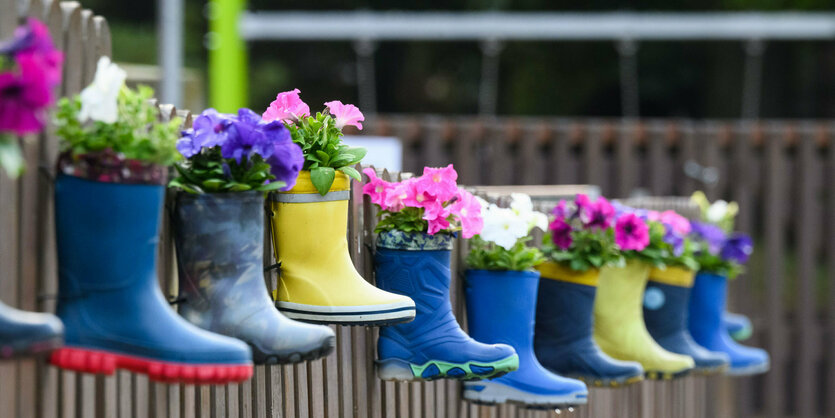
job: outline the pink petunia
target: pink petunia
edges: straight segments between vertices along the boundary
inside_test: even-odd
[[[462,236],[468,239],[478,234],[480,234],[484,226],[484,220],[481,212],[482,208],[478,200],[470,193],[463,189],[458,189],[457,200],[450,207],[452,213],[461,224],[462,232]]]
[[[631,213],[626,213],[617,219],[615,227],[615,242],[618,247],[623,250],[632,250],[641,251],[649,245],[650,239],[648,225],[636,215]]]
[[[384,207],[390,211],[397,212],[405,207],[407,199],[409,199],[412,192],[411,182],[411,179],[397,183],[393,183],[386,193],[384,200]]]
[[[573,242],[572,234],[572,227],[561,217],[556,217],[549,225],[549,229],[552,235],[552,241],[557,247],[563,250],[568,250]]]
[[[650,210],[648,211],[647,212],[647,219],[648,221],[659,222],[661,217],[661,216],[660,212],[654,210]]]
[[[363,130],[361,122],[364,121],[364,116],[358,108],[351,104],[344,104],[340,101],[332,101],[324,103],[328,108],[329,112],[335,119],[337,128],[341,130],[346,126],[351,125],[356,127],[360,130]]]
[[[299,120],[300,118],[310,116],[310,110],[308,105],[299,98],[300,90],[295,88],[294,90],[279,93],[274,101],[270,105],[262,115],[262,120],[267,121],[280,120],[283,122],[293,122]]]
[[[387,191],[392,187],[391,183],[385,181],[377,177],[375,170],[369,167],[362,171],[369,177],[369,181],[363,186],[363,194],[369,195],[371,202],[380,206],[384,209],[387,209],[386,200]]]
[[[558,218],[564,218],[568,217],[568,206],[566,201],[564,200],[560,200],[560,201],[554,208],[552,212],[552,214]]]
[[[451,163],[446,167],[440,168],[424,167],[423,175],[417,180],[422,190],[442,201],[447,201],[455,197],[458,192],[458,188],[456,183],[457,177],[457,173]]]
[[[598,228],[605,229],[611,227],[615,217],[615,208],[603,197],[599,197],[596,201],[592,202],[586,194],[579,194],[576,198],[576,203],[580,218],[584,225],[589,228]]]
[[[43,67],[37,55],[33,52],[19,53],[16,57],[19,70],[0,73],[0,132],[12,132],[18,135],[24,135],[39,132],[44,124],[46,108],[54,102],[52,91],[53,86],[50,82],[47,69]]]
[[[668,210],[660,213],[659,218],[660,222],[671,227],[674,232],[683,236],[689,234],[692,228],[689,220],[686,218],[671,210]]]

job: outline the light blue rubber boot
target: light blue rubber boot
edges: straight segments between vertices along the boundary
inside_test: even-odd
[[[464,383],[464,399],[480,403],[496,403],[511,402],[525,405],[530,408],[558,408],[587,403],[588,391],[586,385],[580,381],[559,376],[545,369],[535,357],[533,345],[535,314],[539,276],[539,272],[468,270],[466,276],[466,294],[469,329],[472,336],[480,341],[510,344],[519,354],[519,370],[490,381]]]
[[[727,290],[727,278],[723,276],[704,272],[700,272],[696,276],[690,299],[689,308],[688,328],[695,341],[708,350],[726,353],[730,359],[730,367],[726,374],[731,375],[742,376],[766,373],[770,367],[769,355],[765,350],[744,346],[734,341],[722,325],[722,314],[725,310]]]
[[[378,377],[384,380],[433,380],[443,378],[468,380],[491,379],[517,369],[519,361],[513,348],[505,344],[484,344],[474,340],[461,329],[452,312],[449,296],[451,235],[441,235],[411,234],[398,231],[383,232],[378,236],[375,260],[377,286],[386,291],[408,296],[415,302],[416,312],[415,319],[411,322],[381,327],[378,343],[378,356],[377,367]]]
[[[734,340],[739,341],[743,341],[749,339],[754,331],[750,319],[746,316],[741,314],[725,311],[722,316],[722,324],[723,326]]]

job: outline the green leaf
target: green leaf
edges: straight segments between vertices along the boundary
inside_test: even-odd
[[[266,192],[278,190],[286,186],[286,182],[280,181],[274,181],[272,182],[258,187],[254,190]]]
[[[314,186],[323,197],[329,190],[335,178],[335,170],[331,167],[318,167],[311,170],[311,180]]]
[[[357,147],[353,147],[341,151],[340,156],[347,154],[353,157],[346,165],[351,165],[359,163],[365,156],[367,154],[367,150],[365,148]]]
[[[10,178],[15,179],[25,171],[25,161],[15,137],[0,137],[0,166],[3,167]]]
[[[354,168],[350,166],[344,166],[337,169],[350,177],[358,181],[362,181],[362,179],[360,173]]]

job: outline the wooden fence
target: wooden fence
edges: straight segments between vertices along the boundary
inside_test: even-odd
[[[812,122],[771,122],[759,124],[677,121],[632,121],[444,118],[428,117],[382,117],[367,124],[369,133],[399,135],[406,143],[406,170],[454,162],[464,184],[543,184],[580,183],[599,184],[606,195],[625,196],[640,186],[653,195],[686,194],[701,187],[711,196],[731,198],[741,202],[740,228],[755,233],[762,245],[747,277],[733,284],[733,306],[753,317],[757,331],[753,343],[770,349],[774,370],[763,378],[736,379],[691,377],[672,382],[647,382],[620,390],[592,389],[590,405],[578,409],[574,416],[629,417],[835,416],[835,398],[824,395],[835,390],[835,362],[827,360],[835,330],[835,244],[823,238],[835,236],[835,196],[830,182],[835,178],[835,155],[831,124]],[[550,413],[509,406],[487,407],[462,403],[456,382],[406,383],[381,382],[374,374],[376,328],[336,327],[337,351],[326,359],[290,366],[258,366],[252,381],[230,386],[194,386],[155,384],[143,376],[121,371],[110,377],[63,372],[37,359],[0,363],[0,417],[7,417],[419,417],[544,417]],[[21,139],[29,171],[15,182],[0,173],[0,296],[7,304],[29,310],[53,311],[57,277],[51,179],[58,141],[50,127],[45,134]],[[45,21],[67,57],[61,95],[77,94],[92,78],[97,57],[111,52],[107,21],[75,3],[33,0],[19,8],[21,16],[35,16]],[[355,188],[351,205],[349,239],[353,260],[365,277],[372,278],[373,212]],[[171,295],[176,286],[173,246],[165,223],[161,242],[159,267],[161,287]],[[16,0],[0,0],[0,36],[7,37],[15,25]],[[453,278],[452,300],[458,317],[466,327],[459,276]],[[178,115],[190,124],[189,113],[160,104],[162,119]],[[718,171],[718,181],[703,185],[695,178],[710,179]],[[457,266],[462,245],[458,246],[452,262]],[[686,165],[694,178],[683,173]]]

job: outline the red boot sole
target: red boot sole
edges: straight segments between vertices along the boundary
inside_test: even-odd
[[[123,369],[138,373],[147,374],[150,380],[166,383],[207,384],[222,384],[242,382],[250,378],[254,372],[252,364],[239,365],[215,364],[194,364],[158,361],[140,357],[117,354],[105,351],[67,347],[63,347],[53,352],[50,358],[51,364],[64,369],[88,373],[111,375],[118,369]]]

